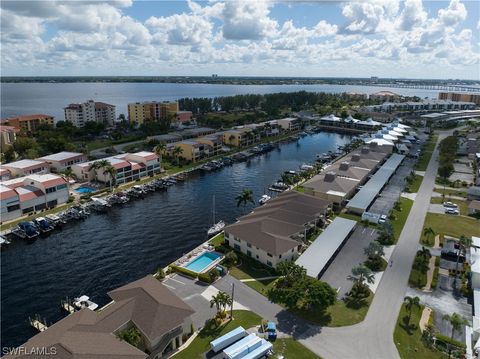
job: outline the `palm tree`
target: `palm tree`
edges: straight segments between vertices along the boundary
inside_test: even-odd
[[[222,299],[220,295],[221,292],[220,291],[217,295],[213,295],[210,301],[210,307],[211,309],[214,305],[216,307],[217,313],[217,314],[220,313],[220,309],[222,305]]]
[[[467,248],[468,248],[472,245],[472,241],[471,237],[467,237],[463,235],[461,235],[458,242],[459,247],[459,251],[457,255],[456,263],[454,287],[456,289],[457,285],[458,275],[458,268],[459,260],[461,255],[465,256],[466,254]]]
[[[452,315],[445,314],[442,318],[442,320],[449,322],[452,328],[451,330],[451,334],[450,339],[454,340],[453,339],[455,332],[460,330],[464,325],[468,324],[467,320],[457,313],[453,313]],[[449,357],[450,359],[451,351],[451,347],[449,343]]]
[[[235,199],[237,202],[237,207],[238,207],[243,204],[243,209],[245,213],[245,208],[246,206],[249,202],[253,204],[255,204],[254,200],[253,199],[253,194],[252,190],[248,189],[243,189],[242,193],[235,198]]]
[[[173,150],[172,155],[173,153],[174,158],[176,159],[177,165],[177,166],[179,165],[179,161],[180,155],[181,154],[183,153],[183,149],[180,147],[176,146]]]
[[[160,164],[162,161],[162,156],[165,152],[166,148],[166,144],[163,142],[161,142],[153,148],[154,152],[159,156]]]
[[[77,176],[75,174],[71,168],[72,167],[66,167],[62,172],[63,176],[67,179],[72,178],[76,179]]]
[[[233,303],[233,299],[227,293],[223,292],[219,292],[218,295],[220,298],[221,307],[223,308],[223,312],[224,310],[225,312],[227,307],[232,305]]]
[[[357,284],[362,285],[366,282],[370,284],[373,284],[375,280],[374,275],[371,270],[367,267],[363,265],[359,265],[353,268],[352,269],[352,274],[347,277],[347,279],[352,281]]]
[[[417,296],[413,297],[407,296],[404,299],[405,307],[408,313],[407,316],[406,326],[409,328],[413,309],[413,307],[417,307],[420,308],[420,298]]]
[[[105,167],[103,173],[104,176],[107,175],[109,176],[109,180],[110,190],[112,190],[112,186],[116,184],[116,181],[117,171],[115,167],[111,165],[109,165]]]
[[[91,163],[88,170],[90,171],[93,170],[94,172],[95,181],[98,182],[98,177],[97,170],[101,168],[101,162],[99,161],[93,161],[95,162]]]
[[[424,227],[423,234],[427,239],[431,237],[430,236],[434,238],[436,234],[432,227],[426,227],[425,229]]]
[[[425,262],[431,258],[432,256],[430,252],[426,247],[422,246],[422,249],[417,251],[417,256],[422,257]]]

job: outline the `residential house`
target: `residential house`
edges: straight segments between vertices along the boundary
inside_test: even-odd
[[[61,172],[75,164],[82,163],[87,161],[87,157],[84,153],[70,152],[65,151],[45,156],[44,156],[36,160],[48,162],[49,167],[51,172]]]
[[[177,348],[183,344],[184,336],[191,334],[193,309],[154,277],[150,275],[107,293],[113,301],[100,310],[95,312],[85,308],[66,317],[30,339],[21,346],[26,350],[20,350],[15,354],[5,356],[5,358],[37,358],[34,348],[43,348],[54,349],[57,358],[95,358],[152,359],[167,358]],[[136,330],[141,337],[140,344],[135,347],[124,340],[119,340],[118,335],[127,330]]]
[[[329,207],[330,202],[294,191],[290,191],[281,194],[277,197],[268,201],[265,205],[257,208],[249,214],[239,218],[237,222],[225,227],[225,243],[234,249],[262,263],[275,268],[280,262],[288,260],[295,260],[303,246],[308,235],[316,226],[322,226]]]
[[[221,137],[214,135],[208,135],[210,136],[201,137],[195,140],[197,141],[197,142],[205,145],[208,146],[208,155],[211,156],[215,156],[221,154],[222,146],[222,142]]]
[[[338,176],[336,172],[332,171],[328,171],[328,172],[317,175],[303,184],[305,193],[333,203],[336,208],[343,206],[348,199],[355,193],[355,189],[360,185],[360,181],[356,179]]]
[[[469,215],[473,215],[480,214],[480,200],[472,200],[468,205],[468,213]]]
[[[184,140],[179,142],[169,144],[167,147],[167,151],[172,157],[174,154],[173,152],[176,147],[182,148],[182,152],[178,156],[186,160],[194,163],[208,156],[209,150],[207,145],[203,143],[199,142],[195,140]]]
[[[12,220],[21,216],[46,209],[53,208],[68,201],[69,197],[69,190],[67,181],[61,176],[48,173],[49,174],[32,174],[22,177],[8,180],[0,183],[1,212],[1,222]]]
[[[255,135],[251,128],[243,127],[239,127],[224,131],[223,136],[223,144],[230,145],[236,147],[243,147],[251,145],[255,143],[259,138],[259,136]]]
[[[284,119],[280,119],[276,120],[278,126],[284,130],[285,131],[297,131],[301,129],[302,123],[301,119],[297,118],[282,118]]]
[[[480,200],[480,186],[472,186],[467,189],[467,199],[470,200]]]

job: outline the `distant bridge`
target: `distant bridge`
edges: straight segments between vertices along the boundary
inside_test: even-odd
[[[463,85],[452,85],[430,84],[432,85],[424,84],[402,83],[387,83],[383,84],[379,83],[372,83],[371,86],[383,87],[398,88],[403,88],[420,89],[431,90],[446,91],[467,92],[480,93],[480,87],[476,87]]]

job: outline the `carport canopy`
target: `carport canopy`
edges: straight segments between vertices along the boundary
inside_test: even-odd
[[[346,218],[336,217],[332,223],[321,233],[307,249],[296,261],[296,264],[305,268],[308,276],[317,278],[338,249],[342,244],[354,228],[357,222]]]

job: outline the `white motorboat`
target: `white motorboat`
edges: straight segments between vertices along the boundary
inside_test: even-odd
[[[213,225],[209,228],[207,232],[208,236],[213,236],[219,233],[223,230],[226,225],[224,221],[222,220],[218,221],[220,222],[215,222],[215,196],[213,196]]]
[[[258,201],[260,205],[262,205],[266,203],[267,201],[271,199],[271,197],[265,194],[258,200],[260,201]]]
[[[74,299],[73,304],[76,308],[80,310],[80,309],[87,308],[93,311],[94,310],[98,308],[98,304],[95,303],[91,301],[89,297],[85,295],[83,295],[79,297]]]

